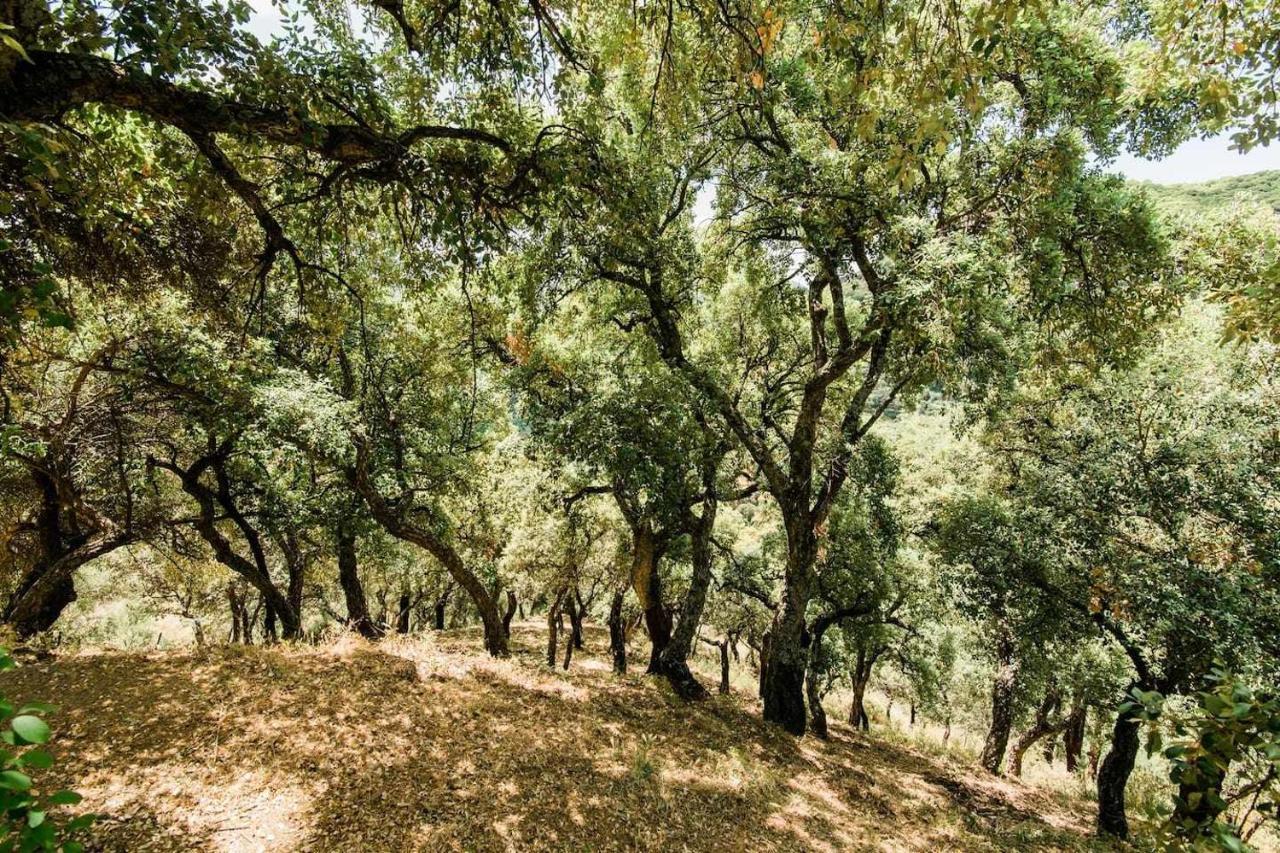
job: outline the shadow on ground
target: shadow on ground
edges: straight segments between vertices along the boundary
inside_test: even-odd
[[[993,779],[837,725],[831,742],[793,739],[760,722],[752,697],[733,695],[686,707],[661,683],[640,675],[615,677],[601,656],[607,639],[592,631],[571,672],[550,671],[541,662],[543,636],[537,626],[517,626],[512,660],[494,661],[481,655],[470,633],[370,644],[349,637],[322,648],[220,648],[204,653],[100,654],[33,664],[0,677],[0,689],[19,698],[49,698],[59,703],[50,787],[72,784],[86,796],[84,806],[102,815],[93,845],[104,850],[430,850],[575,849],[810,850],[1067,849],[1087,846],[1086,819],[1043,792]]]

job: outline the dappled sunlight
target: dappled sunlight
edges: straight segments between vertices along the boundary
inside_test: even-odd
[[[54,772],[77,781],[88,807],[104,815],[96,836],[103,849],[196,849],[217,850],[662,849],[690,843],[713,850],[985,849],[1013,828],[1051,848],[1081,837],[1086,815],[1023,783],[985,779],[897,742],[854,732],[836,721],[830,741],[796,740],[760,720],[755,697],[736,692],[687,707],[660,678],[611,674],[603,632],[591,629],[569,672],[544,666],[537,626],[517,626],[512,658],[496,661],[479,652],[476,634],[367,641],[347,634],[321,646],[216,648],[201,654],[96,654],[36,663],[0,677],[14,694],[50,693],[61,698]]]

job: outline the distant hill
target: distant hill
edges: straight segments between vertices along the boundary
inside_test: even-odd
[[[1176,184],[1160,184],[1149,182],[1137,182],[1139,186],[1143,186],[1158,203],[1181,209],[1202,210],[1228,206],[1234,203],[1255,201],[1267,204],[1274,210],[1280,212],[1280,169],[1238,176],[1228,177],[1200,183]]]

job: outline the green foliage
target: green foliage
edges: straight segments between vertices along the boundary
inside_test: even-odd
[[[1206,687],[1191,694],[1191,707],[1171,706],[1159,692],[1134,690],[1128,706],[1151,725],[1146,746],[1149,753],[1160,752],[1169,764],[1169,780],[1178,787],[1165,826],[1167,832],[1199,849],[1245,850],[1245,840],[1265,821],[1275,822],[1280,804],[1280,700],[1271,691],[1257,691],[1235,673],[1215,667],[1208,676]],[[1228,810],[1234,805],[1238,806],[1229,818]]]
[[[51,738],[51,729],[43,717],[54,709],[44,703],[31,703],[18,707],[0,696],[0,722],[6,726],[0,736],[6,747],[0,750],[0,813],[3,817],[0,827],[0,850],[27,853],[38,851],[61,851],[75,853],[85,848],[77,840],[95,819],[88,814],[63,821],[56,810],[60,807],[79,804],[81,796],[70,790],[42,793],[29,771],[48,770],[54,759],[42,748]],[[10,669],[17,665],[6,649],[0,649],[0,670]]]

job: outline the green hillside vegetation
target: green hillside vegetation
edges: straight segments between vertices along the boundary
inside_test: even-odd
[[[1212,210],[1239,204],[1261,203],[1275,211],[1280,211],[1280,170],[1269,170],[1238,176],[1234,176],[1198,183],[1172,183],[1134,182],[1156,200],[1171,207],[1192,210]]]

